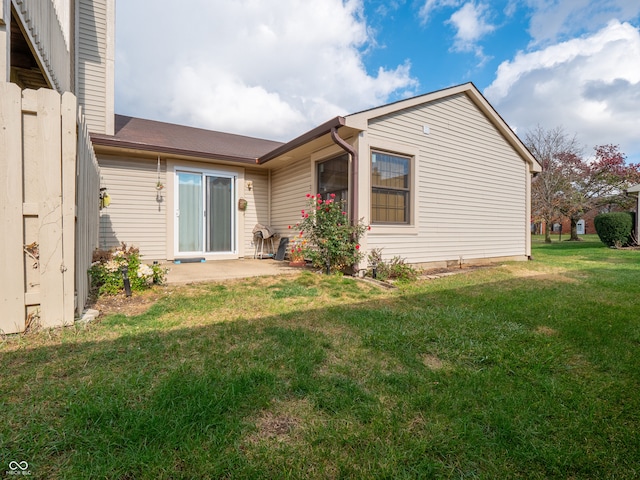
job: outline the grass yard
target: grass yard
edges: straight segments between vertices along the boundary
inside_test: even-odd
[[[4,338],[0,344],[2,422],[0,426],[0,478],[9,477],[9,462],[28,462],[32,478],[88,479],[335,478],[631,479],[640,477],[640,251],[608,249],[593,237],[581,243],[557,242],[547,245],[536,237],[532,262],[507,264],[419,282],[388,291],[352,279],[303,273],[298,276],[168,288],[147,311],[137,316],[111,315],[92,325]]]

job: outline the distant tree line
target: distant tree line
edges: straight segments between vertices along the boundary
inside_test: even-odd
[[[525,134],[525,144],[542,166],[542,172],[536,175],[532,182],[532,213],[534,221],[545,224],[545,241],[551,243],[551,225],[563,218],[569,218],[571,227],[570,240],[580,240],[577,233],[577,222],[587,213],[593,210],[606,211],[631,209],[633,200],[625,194],[625,190],[631,186],[640,182],[640,164],[627,164],[625,154],[620,151],[618,146],[609,144],[595,146],[591,155],[584,155],[584,148],[579,145],[575,136],[568,135],[561,126],[548,129],[538,126]]]

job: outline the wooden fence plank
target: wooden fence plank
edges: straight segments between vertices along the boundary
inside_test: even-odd
[[[63,264],[62,269],[63,291],[63,316],[62,321],[66,324],[70,324],[74,321],[75,301],[75,266],[75,251],[76,247],[75,230],[76,188],[76,151],[77,145],[76,98],[68,92],[62,95],[61,114],[62,194],[62,236]]]
[[[37,91],[38,105],[38,122],[37,156],[42,186],[39,218],[40,274],[41,308],[40,323],[44,328],[58,326],[63,323],[64,313],[64,287],[61,269],[63,265],[62,236],[62,213],[61,148],[60,95],[53,90],[41,89]]]
[[[22,188],[22,133],[21,92],[19,87],[15,84],[0,82],[0,223],[2,230],[0,237],[0,262],[1,266],[0,281],[0,331],[7,333],[23,332],[25,324],[24,281],[22,214],[23,193]]]
[[[23,244],[28,245],[39,245],[39,218],[41,194],[41,173],[38,168],[38,125],[37,121],[38,105],[37,91],[33,90],[23,90],[22,95],[22,156],[21,160],[23,172],[22,176],[23,216],[21,220],[21,226],[23,230]],[[41,304],[40,300],[41,284],[39,263],[25,253],[22,256],[24,275],[24,283],[25,327],[36,327],[40,322]]]
[[[90,285],[87,271],[90,266],[93,252],[98,245],[98,236],[99,218],[98,199],[100,179],[99,169],[90,139],[88,128],[81,109],[78,111],[78,134],[77,163],[78,173],[76,240],[76,285],[78,301],[78,310],[82,310],[88,298]]]

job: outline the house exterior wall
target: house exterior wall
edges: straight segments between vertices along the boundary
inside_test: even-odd
[[[300,211],[306,208],[306,194],[315,192],[312,176],[312,165],[310,157],[306,157],[286,166],[274,170],[271,175],[271,189],[272,193],[271,208],[271,226],[283,236],[290,236],[288,227],[300,221]]]
[[[371,189],[371,151],[376,149],[412,156],[412,185],[411,226],[373,225],[363,245],[366,249],[383,248],[383,257],[401,256],[412,263],[453,262],[492,258],[522,258],[529,255],[528,166],[487,118],[463,92],[436,101],[393,113],[371,120],[366,133],[359,138],[360,169],[359,194],[360,214],[368,224]]]
[[[243,212],[239,212],[239,215],[244,217],[244,257],[252,257],[255,251],[255,246],[253,242],[253,230],[256,224],[269,225],[269,174],[267,170],[247,169],[245,172],[245,177],[244,194],[238,198],[247,199],[247,209]]]
[[[91,132],[114,135],[114,62],[115,38],[114,34],[115,14],[115,2],[110,0],[79,0],[76,12],[76,88],[79,101],[83,106],[85,115]]]
[[[149,159],[135,159],[116,156],[97,155],[101,173],[101,187],[106,187],[111,199],[111,204],[100,211],[100,228],[99,247],[103,249],[115,248],[124,242],[129,246],[137,246],[145,261],[165,259],[167,244],[167,217],[166,192],[161,192],[163,201],[159,201],[156,186],[158,180],[157,161]],[[166,181],[166,162],[161,161],[161,181]]]
[[[71,23],[72,3],[76,0],[52,0],[53,5],[57,15],[62,31],[63,37],[68,47],[71,39]]]
[[[175,190],[174,186],[175,170],[180,169],[211,171],[222,171],[236,175],[236,203],[241,198],[247,199],[247,208],[243,211],[236,208],[237,234],[236,253],[232,255],[212,254],[210,259],[252,257],[255,249],[252,231],[256,223],[268,224],[269,206],[269,171],[253,168],[245,169],[241,167],[170,159],[160,159],[160,180],[164,187],[159,193],[156,189],[158,178],[157,159],[134,158],[101,154],[99,158],[102,179],[101,186],[106,187],[111,199],[111,204],[100,211],[100,248],[108,249],[117,247],[123,242],[138,247],[145,261],[154,260],[171,260],[175,259],[174,240],[175,215],[174,200]]]

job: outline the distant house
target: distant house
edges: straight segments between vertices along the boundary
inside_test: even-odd
[[[577,232],[578,235],[591,234],[596,234],[594,219],[600,212],[596,208],[584,214],[576,224]],[[562,232],[565,234],[570,234],[571,230],[571,222],[569,218],[563,218],[561,225],[562,225]]]
[[[350,115],[335,118],[284,144],[270,141],[126,117],[116,116],[114,135],[96,134],[91,136],[101,169],[103,187],[108,189],[112,204],[101,212],[100,246],[110,248],[123,242],[138,245],[146,259],[170,260],[198,255],[209,260],[247,257],[254,253],[252,230],[257,222],[269,226],[286,235],[306,205],[306,193],[335,194],[347,202],[350,218],[361,218],[372,227],[361,243],[365,251],[380,247],[386,257],[400,255],[412,263],[472,262],[502,259],[526,259],[530,254],[530,178],[541,166],[471,82]],[[240,198],[247,200],[247,210],[240,210],[237,205]]]

